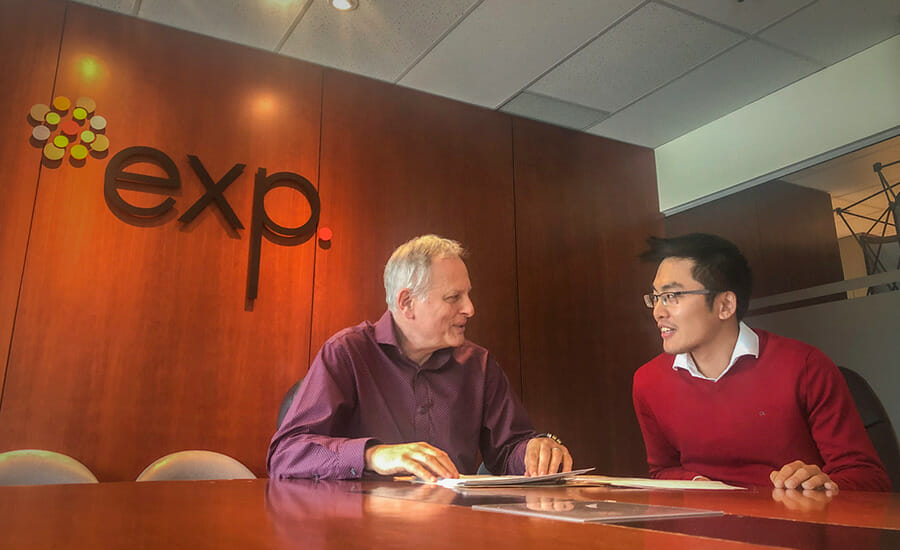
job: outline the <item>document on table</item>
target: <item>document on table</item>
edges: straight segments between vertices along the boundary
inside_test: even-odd
[[[561,501],[554,502],[554,509],[548,510],[524,503],[481,505],[472,506],[473,510],[489,511],[531,516],[575,522],[612,523],[656,519],[713,516],[721,516],[724,512],[686,508],[608,501]]]
[[[616,477],[597,475],[580,475],[567,480],[567,485],[578,486],[589,486],[608,485],[618,487],[657,489],[690,490],[745,490],[745,488],[734,486],[718,481],[694,480],[671,480],[640,478]]]
[[[586,468],[569,472],[549,474],[541,476],[507,475],[503,476],[481,475],[465,475],[458,478],[449,478],[439,479],[435,484],[448,488],[477,487],[511,487],[556,484],[563,484],[569,479],[593,470],[595,468]]]

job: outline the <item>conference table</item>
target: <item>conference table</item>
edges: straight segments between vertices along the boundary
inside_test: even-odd
[[[243,548],[406,548],[521,549],[585,547],[618,549],[883,548],[900,548],[900,496],[889,494],[843,491],[835,495],[763,488],[740,491],[692,491],[566,486],[458,490],[408,482],[371,480],[335,481],[257,479],[218,481],[117,482],[83,485],[0,487],[0,549],[39,548]],[[475,510],[473,504],[524,503],[533,510],[555,509],[567,502],[588,500],[637,503],[722,511],[722,516],[652,520],[620,524],[577,523]]]

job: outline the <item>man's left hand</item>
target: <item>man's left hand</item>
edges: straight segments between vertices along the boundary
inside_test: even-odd
[[[838,485],[825,473],[821,470],[819,466],[806,464],[798,460],[783,466],[780,470],[770,472],[770,478],[775,488],[780,489],[799,489],[808,490],[824,488],[825,490],[834,491],[838,490]]]
[[[525,455],[525,476],[531,476],[544,475],[561,471],[567,472],[572,470],[573,462],[571,455],[566,447],[547,437],[537,437],[532,439],[527,443]]]

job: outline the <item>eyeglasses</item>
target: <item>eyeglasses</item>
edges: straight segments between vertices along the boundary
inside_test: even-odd
[[[707,289],[702,289],[698,290],[691,290],[668,292],[657,294],[647,294],[643,296],[646,307],[653,309],[658,301],[661,302],[663,306],[678,305],[678,297],[682,295],[707,295],[711,293],[711,291]]]

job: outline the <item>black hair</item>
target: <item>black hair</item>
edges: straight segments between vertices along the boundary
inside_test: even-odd
[[[671,238],[649,237],[647,241],[649,249],[640,255],[641,260],[658,264],[667,258],[681,258],[693,260],[692,277],[714,293],[707,295],[707,301],[711,308],[717,293],[728,291],[734,292],[737,299],[736,317],[740,321],[747,312],[752,288],[752,274],[747,260],[733,243],[716,235],[700,233],[693,233]]]

